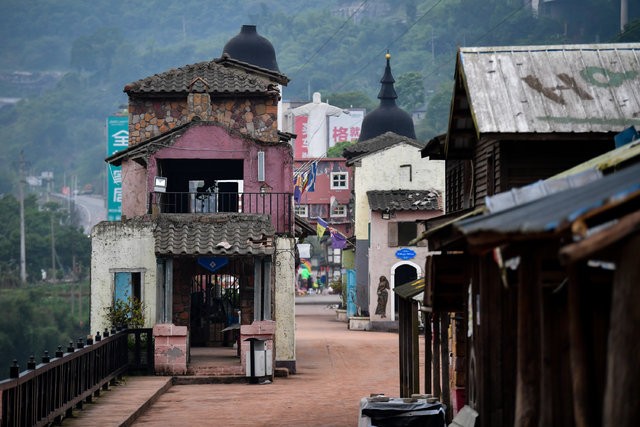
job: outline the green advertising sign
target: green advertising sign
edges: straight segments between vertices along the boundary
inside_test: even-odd
[[[121,167],[108,164],[107,167],[107,221],[119,221],[121,217],[122,189],[122,178]],[[110,116],[107,120],[107,156],[111,156],[117,152],[127,148],[129,139],[128,122],[128,117],[124,116]]]

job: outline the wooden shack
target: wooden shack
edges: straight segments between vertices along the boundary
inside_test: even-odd
[[[425,354],[430,357],[425,378],[428,388],[457,410],[466,402],[480,413],[476,426],[512,426],[516,417],[524,408],[516,409],[516,375],[520,361],[516,357],[516,345],[527,326],[517,324],[518,295],[508,286],[523,272],[502,267],[502,262],[510,259],[510,252],[488,247],[471,251],[470,243],[456,226],[459,220],[484,214],[487,197],[542,180],[610,151],[615,147],[614,136],[628,126],[640,124],[636,112],[640,110],[640,99],[637,89],[640,78],[640,44],[600,44],[586,45],[460,48],[457,55],[453,96],[447,133],[430,141],[422,151],[423,157],[446,160],[446,220],[428,220],[422,238],[429,240],[429,248],[440,252],[428,255],[425,265],[425,306],[431,309],[433,340],[426,339]],[[543,266],[529,266],[532,270],[524,277],[547,283],[552,287],[561,282],[563,267],[553,257],[560,247],[534,248],[527,245],[525,249],[549,254],[549,259],[539,259]],[[449,361],[438,357],[437,344],[447,345],[451,343]],[[442,327],[450,322],[452,333]],[[563,322],[561,317],[552,321]]]

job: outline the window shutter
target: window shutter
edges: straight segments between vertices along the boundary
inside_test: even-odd
[[[398,245],[398,223],[396,222],[389,222],[388,225],[388,246],[391,247],[397,247]]]

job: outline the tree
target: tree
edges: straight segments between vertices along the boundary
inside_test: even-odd
[[[326,156],[329,158],[338,158],[343,157],[343,153],[344,149],[353,144],[351,141],[344,141],[342,142],[337,143],[332,147],[330,147],[327,151]]]
[[[29,282],[33,283],[41,280],[41,270],[50,271],[52,264],[52,237],[54,241],[54,253],[57,270],[69,277],[80,278],[81,273],[85,273],[90,263],[90,239],[78,228],[65,224],[67,215],[58,204],[51,202],[40,206],[35,195],[29,195],[25,200],[25,237],[27,253],[27,276]],[[0,288],[7,287],[15,287],[19,282],[20,244],[18,200],[11,196],[0,197],[0,235],[5,236],[0,241]]]
[[[423,106],[425,101],[425,95],[424,80],[421,74],[417,72],[409,72],[400,75],[395,85],[395,88],[398,95],[398,104],[410,113]]]
[[[331,93],[326,98],[330,104],[344,109],[353,108],[363,108],[369,111],[373,110],[376,106],[376,103],[364,93],[359,91],[350,91],[348,92]]]

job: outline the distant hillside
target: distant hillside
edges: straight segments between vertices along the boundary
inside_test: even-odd
[[[155,0],[133,3],[122,0],[91,2],[80,0],[3,0],[0,16],[0,98],[24,98],[16,104],[4,103],[0,111],[0,140],[4,149],[0,157],[0,194],[16,190],[17,160],[23,150],[29,174],[39,175],[42,170],[54,171],[54,188],[60,188],[68,178],[76,177],[80,187],[90,183],[98,192],[103,188],[105,147],[104,119],[127,102],[122,90],[126,83],[172,68],[219,57],[225,42],[238,33],[242,24],[257,24],[258,32],[271,40],[276,50],[280,69],[292,79],[282,96],[290,100],[307,100],[315,90],[337,100],[343,92],[359,93],[365,105],[375,104],[384,62],[383,53],[390,48],[399,104],[407,109],[426,105],[427,116],[417,131],[422,140],[443,131],[448,113],[455,49],[461,45],[541,44],[619,40],[632,41],[640,37],[632,31],[620,36],[618,3],[607,0],[558,0],[554,3],[568,6],[536,17],[523,0],[389,0],[347,1],[343,0],[282,2],[275,0],[245,0],[241,2],[184,0],[178,3]],[[640,15],[640,4],[629,2],[631,26]]]

